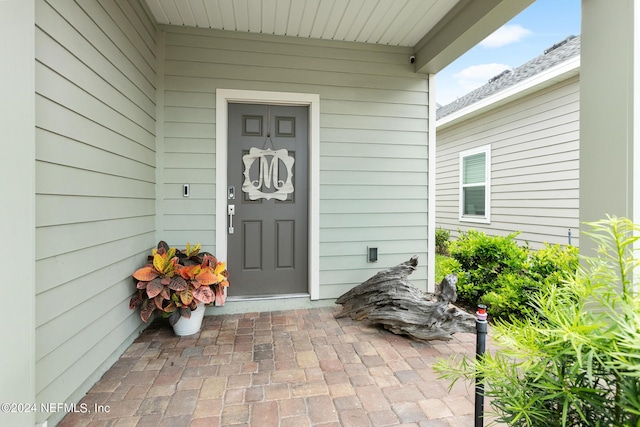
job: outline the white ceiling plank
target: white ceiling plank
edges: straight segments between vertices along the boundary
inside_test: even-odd
[[[188,26],[196,26],[196,22],[193,11],[190,5],[187,0],[175,0],[175,4],[182,21],[182,24]]]
[[[333,5],[330,14],[325,30],[321,37],[321,38],[326,39],[334,39],[337,29],[343,19],[344,14],[349,2],[345,0],[337,0]]]
[[[419,25],[414,28],[411,33],[406,36],[401,42],[402,45],[409,46],[415,46],[424,36],[424,32],[423,28],[432,28],[451,10],[451,6],[449,0],[435,0],[434,5],[430,8],[428,13],[424,16]]]
[[[384,28],[388,27],[392,23],[393,15],[391,8],[398,1],[390,0],[379,0],[371,15],[363,27],[355,41],[362,42],[375,43],[379,40],[380,35],[375,35],[378,30],[381,35]]]
[[[342,40],[346,41],[348,32],[352,25],[359,15],[364,3],[364,0],[350,0],[339,25],[338,26],[333,37],[336,40]]]
[[[388,32],[389,38],[386,44],[395,45],[399,45],[402,40],[406,37],[409,32],[415,28],[418,22],[433,4],[432,0],[427,1],[423,0],[409,0],[409,2],[405,8],[399,13],[397,18],[398,24],[394,26],[394,31]]]
[[[202,27],[206,28],[211,27],[207,14],[207,11],[203,0],[189,0],[189,5],[192,11],[195,21],[195,25],[198,27]]]
[[[335,4],[335,0],[326,0],[320,2],[316,14],[314,18],[314,22],[311,31],[310,36],[314,38],[323,38],[323,34],[324,35]]]
[[[426,19],[431,12],[430,11],[434,4],[434,0],[425,1],[423,0],[410,0],[409,8],[413,10],[413,13],[407,15],[404,24],[401,28],[398,28],[394,36],[390,39],[390,44],[401,45],[404,40],[411,37],[416,28],[422,28],[422,21]]]
[[[222,29],[226,30],[237,31],[237,26],[234,10],[233,0],[217,0],[218,5],[222,22]]]
[[[277,0],[276,5],[276,10],[274,28],[274,34],[281,35],[286,35],[288,23],[291,4],[291,0]]]
[[[262,26],[262,21],[263,9],[261,0],[248,0],[248,20],[249,32],[256,33],[260,33],[263,31]]]
[[[277,5],[277,0],[263,0],[262,23],[261,25],[263,33],[270,34],[275,34],[275,20]]]
[[[168,18],[158,0],[147,0],[147,4],[152,14],[157,22],[162,23],[168,22]]]
[[[160,3],[165,15],[166,15],[168,24],[177,25],[182,25],[184,24],[176,6],[175,1],[171,0],[160,0]]]
[[[363,29],[367,23],[370,19],[372,14],[376,7],[378,2],[376,1],[364,1],[361,8],[353,21],[350,25],[350,27],[345,37],[345,40],[353,41],[358,39]]]
[[[209,22],[210,28],[223,29],[223,24],[217,0],[203,0],[207,15],[207,18]]]
[[[302,18],[306,1],[301,1],[300,0],[291,2],[290,7],[288,20],[286,34],[292,36],[299,36],[301,25]]]
[[[312,32],[318,11],[320,0],[307,0],[305,3],[305,7],[301,20],[300,29],[298,35],[300,37],[310,37]]]
[[[236,30],[239,31],[245,32],[249,31],[249,13],[247,0],[233,0],[234,14],[236,22]]]

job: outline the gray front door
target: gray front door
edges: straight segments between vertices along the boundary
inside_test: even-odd
[[[308,108],[297,106],[230,104],[228,130],[228,175],[227,204],[234,207],[226,210],[234,227],[226,229],[228,236],[228,265],[231,285],[228,289],[228,295],[242,297],[308,293],[308,258],[307,254],[308,188]]]

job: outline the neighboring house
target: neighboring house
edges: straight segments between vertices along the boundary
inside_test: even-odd
[[[579,141],[580,91],[580,37],[569,37],[520,67],[501,73],[483,86],[437,110],[436,187],[436,225],[451,231],[454,237],[460,231],[476,229],[491,235],[506,235],[515,231],[522,232],[517,238],[537,249],[543,242],[567,244],[570,237],[572,245],[579,245]]]
[[[2,255],[8,275],[2,283],[6,317],[2,327],[3,349],[0,402],[69,404],[77,402],[143,329],[138,313],[127,306],[135,287],[131,275],[161,238],[176,247],[198,243],[228,263],[231,274],[228,305],[220,311],[236,307],[254,310],[293,308],[336,297],[380,270],[418,255],[421,264],[410,280],[426,291],[433,264],[434,196],[428,184],[434,180],[433,151],[435,105],[430,77],[526,7],[533,0],[471,1],[354,2],[303,0],[293,2],[146,0],[0,0],[2,79],[3,168]],[[0,425],[56,424],[65,411],[40,410],[19,415],[0,413]],[[271,156],[259,151],[287,149],[277,172]],[[367,262],[368,246],[377,248],[378,263]]]

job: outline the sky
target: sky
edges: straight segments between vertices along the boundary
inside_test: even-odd
[[[571,35],[580,35],[580,8],[581,0],[537,0],[529,7],[436,75],[436,102],[441,105],[446,105],[487,83],[489,79],[507,69],[513,69],[542,54],[547,48]]]

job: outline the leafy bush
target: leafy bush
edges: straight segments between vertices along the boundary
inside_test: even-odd
[[[450,273],[451,271],[450,267],[448,266],[450,257],[444,255],[436,254],[435,257],[435,280],[438,284],[442,281],[445,275]]]
[[[493,318],[507,318],[528,313],[530,308],[529,301],[533,292],[538,291],[537,283],[531,279],[528,275],[511,272],[507,272],[498,276],[494,284],[495,288],[487,292],[480,298],[480,302],[490,307],[490,312]]]
[[[477,375],[498,416],[496,421],[513,426],[528,426],[629,427],[640,426],[640,296],[633,289],[633,278],[640,261],[632,255],[632,249],[640,229],[628,220],[613,218],[590,224],[594,231],[590,235],[598,245],[598,258],[585,258],[582,268],[563,282],[550,279],[548,285],[532,296],[532,309],[537,316],[522,316],[509,322],[499,321],[494,325],[492,335],[499,349],[495,354],[487,353],[477,360],[472,356],[459,360],[439,361],[434,368],[445,378],[474,380]],[[539,274],[549,273],[547,262],[573,265],[573,259],[550,249],[538,255],[535,268]]]
[[[517,235],[517,232],[505,237],[499,236],[488,236],[484,233],[474,230],[461,234],[458,239],[450,244],[451,255],[459,264],[466,277],[464,281],[471,285],[457,291],[460,299],[472,303],[477,302],[480,297],[495,287],[495,281],[502,272],[522,271],[527,259],[527,249],[519,246],[514,239]]]
[[[578,252],[578,248],[573,246],[563,247],[559,245],[551,245],[545,244],[544,248],[530,253],[529,265],[527,267],[527,272],[534,280],[548,284],[558,284],[572,277],[579,265]]]
[[[441,228],[437,228],[435,232],[435,250],[436,254],[443,255],[449,255],[449,250],[448,248],[450,236],[450,231]]]
[[[440,266],[443,274],[456,273],[459,279],[457,287],[458,299],[462,304],[473,306],[479,302],[488,305],[492,318],[507,318],[511,316],[519,316],[528,312],[531,296],[541,288],[554,284],[558,284],[567,279],[575,272],[578,266],[577,248],[557,245],[546,245],[538,251],[531,251],[528,246],[519,246],[515,240],[518,233],[513,233],[507,236],[488,236],[482,232],[471,230],[460,235],[459,239],[450,243],[451,263],[441,262]]]

